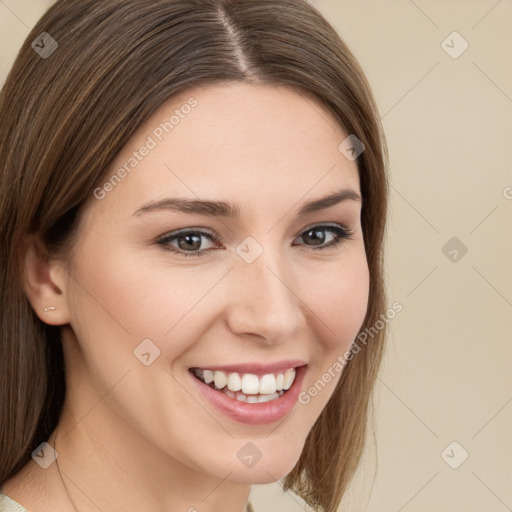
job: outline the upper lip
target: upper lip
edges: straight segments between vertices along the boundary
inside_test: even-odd
[[[265,374],[276,373],[280,371],[303,366],[307,364],[304,360],[283,360],[271,364],[265,363],[254,363],[256,362],[225,365],[216,365],[196,366],[192,368],[197,368],[222,371],[228,373],[240,373]]]

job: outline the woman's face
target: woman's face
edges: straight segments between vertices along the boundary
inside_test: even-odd
[[[232,84],[189,90],[166,103],[140,128],[118,156],[84,211],[66,292],[70,326],[63,329],[68,381],[72,407],[82,408],[94,394],[102,397],[101,405],[87,420],[104,424],[104,433],[125,441],[139,440],[166,459],[191,470],[242,483],[265,483],[284,477],[297,462],[307,436],[331,396],[341,375],[339,361],[359,331],[367,309],[369,276],[360,222],[361,202],[354,196],[301,211],[306,204],[345,190],[361,195],[356,162],[345,157],[338,145],[347,137],[330,113],[317,103],[285,88]],[[221,392],[198,379],[208,381],[213,377]],[[222,203],[218,205],[190,205],[188,201]]]

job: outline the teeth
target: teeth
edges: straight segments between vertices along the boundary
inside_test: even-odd
[[[231,398],[242,402],[253,403],[261,403],[271,401],[283,395],[284,391],[278,391],[272,394],[256,395],[257,394],[247,395],[241,392],[236,393],[232,391],[226,387],[220,391],[225,394]]]
[[[242,378],[242,392],[245,394],[255,394],[259,393],[259,380],[257,376],[253,374],[244,374]]]
[[[258,403],[267,402],[279,397],[280,396],[276,391],[275,393],[268,395],[262,395],[258,396]]]
[[[195,376],[207,384],[214,383],[215,389],[224,391],[227,395],[240,401],[251,403],[259,403],[275,399],[292,386],[296,375],[295,368],[287,369],[284,373],[270,374],[266,374],[260,377],[254,374],[240,374],[235,372],[227,374],[223,371],[194,368],[193,372]]]
[[[273,374],[265,374],[259,382],[259,394],[263,394],[268,395],[274,394],[276,391],[276,380]]]
[[[285,372],[284,377],[284,381],[283,388],[284,390],[288,390],[291,386],[292,385],[295,378],[295,369],[290,369]]]
[[[215,371],[214,375],[214,379],[215,385],[217,388],[221,389],[225,387],[227,383],[227,378],[225,373],[221,371]]]
[[[234,392],[238,391],[242,389],[242,380],[239,375],[238,373],[231,373],[228,375],[227,382],[228,389]]]

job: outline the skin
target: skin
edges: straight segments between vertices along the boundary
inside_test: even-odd
[[[348,349],[363,323],[368,301],[369,276],[360,221],[361,202],[349,199],[300,219],[296,214],[304,202],[325,196],[343,187],[360,193],[357,163],[347,159],[337,148],[347,135],[326,108],[290,89],[265,85],[229,84],[192,89],[164,103],[134,135],[112,164],[108,178],[141,146],[156,127],[192,96],[199,103],[133,170],[102,199],[91,198],[81,220],[77,245],[71,261],[43,260],[34,249],[28,252],[24,289],[41,321],[62,327],[68,393],[57,431],[58,463],[68,491],[80,512],[143,510],[162,511],[243,512],[252,484],[271,483],[289,474],[298,459],[307,436],[333,392],[341,371],[306,406],[298,403],[283,421],[265,425],[247,425],[234,421],[216,410],[189,384],[188,367],[302,358],[309,366],[300,391],[307,390]],[[73,510],[54,462],[44,471],[32,460],[3,486],[7,494],[34,512]],[[168,196],[230,201],[239,204],[240,220],[159,211],[136,217],[131,214],[148,202]],[[166,250],[155,241],[182,228],[198,228],[219,236],[219,243],[202,236],[199,257],[186,257]],[[335,247],[318,250],[307,234],[308,228],[327,223],[345,226],[354,233]],[[146,367],[133,355],[134,349],[147,337],[161,349],[160,357]],[[250,235],[263,247],[263,253],[250,265],[236,253],[237,246]],[[235,455],[250,440],[262,452],[262,458],[249,469]],[[326,229],[324,247],[337,237]],[[46,305],[57,305],[56,311],[42,312]],[[169,244],[179,251],[177,240]]]

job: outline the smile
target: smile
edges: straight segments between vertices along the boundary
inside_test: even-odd
[[[289,368],[283,371],[265,374],[260,376],[252,373],[225,372],[220,370],[214,370],[198,368],[192,368],[191,370],[195,377],[213,389],[223,393],[232,399],[251,404],[267,402],[274,400],[282,396],[292,385],[295,379],[296,373],[295,368]]]
[[[238,422],[255,425],[267,424],[281,420],[290,413],[296,404],[308,366],[305,361],[297,359],[271,363],[242,363],[218,366],[196,366],[188,369],[188,374],[193,388],[205,405]]]

